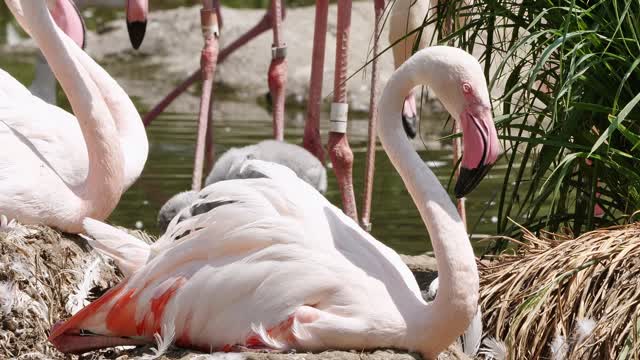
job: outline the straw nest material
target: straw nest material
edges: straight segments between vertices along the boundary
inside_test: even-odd
[[[640,222],[628,225],[596,230],[573,239],[568,236],[546,233],[538,237],[524,230],[524,242],[515,255],[501,255],[497,261],[480,265],[481,277],[481,302],[485,331],[488,335],[505,341],[509,359],[638,359],[640,350]]]
[[[55,322],[67,318],[118,282],[121,277],[112,264],[92,251],[83,239],[78,236],[61,233],[45,226],[23,226],[0,215],[0,359],[52,359],[65,358],[46,340],[50,329]],[[143,238],[142,234],[135,234]]]

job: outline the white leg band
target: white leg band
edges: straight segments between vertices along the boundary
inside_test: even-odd
[[[347,129],[348,111],[348,104],[344,103],[331,103],[330,126],[330,131],[337,133],[346,133]]]

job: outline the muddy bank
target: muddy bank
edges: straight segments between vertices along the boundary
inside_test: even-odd
[[[112,62],[135,60],[140,70],[153,69],[157,80],[171,84],[187,76],[199,67],[200,53],[203,43],[199,22],[199,6],[151,12],[147,33],[141,48],[137,51],[131,49],[123,21],[118,19],[108,24],[100,34],[90,33],[88,37],[88,52],[99,61]],[[267,31],[234,53],[217,69],[216,81],[234,89],[241,98],[255,98],[268,92],[267,81],[267,71],[271,58],[272,32]],[[308,88],[315,12],[313,7],[289,8],[284,24],[284,39],[287,43],[288,75],[287,91],[289,102],[304,104]],[[349,58],[349,73],[352,74],[366,62],[372,45],[373,19],[373,3],[356,1],[353,5]],[[223,25],[220,38],[220,49],[231,42],[259,21],[265,14],[264,9],[238,9],[223,7]],[[337,8],[334,4],[330,6],[325,58],[325,75],[323,85],[323,96],[329,95],[333,86],[335,53]],[[349,100],[353,110],[367,111],[368,107],[370,76],[363,72],[348,80]],[[386,53],[379,59],[380,79],[387,79],[393,70],[391,53]],[[386,29],[381,36],[381,48],[388,46]],[[136,95],[136,89],[131,88],[130,95]]]
[[[66,319],[120,281],[122,276],[110,260],[104,259],[90,249],[80,236],[63,234],[44,226],[23,226],[5,221],[0,223],[0,319],[0,358],[41,359],[57,359],[70,358],[58,352],[46,340],[52,325],[61,320]],[[351,351],[328,351],[316,354],[306,353],[239,353],[227,354],[221,353],[212,355],[173,348],[161,358],[170,359],[214,359],[235,360],[244,359],[267,360],[324,360],[339,359],[400,360],[420,359],[419,355],[395,350],[380,350],[371,352]],[[435,275],[435,259],[426,255],[402,257],[413,271],[421,288],[426,289]],[[154,345],[132,349],[117,349],[91,353],[79,358],[88,359],[137,359],[153,353]],[[464,359],[455,348],[451,347],[450,351],[443,355],[440,359]],[[133,235],[149,242],[153,239],[141,231],[130,231]]]

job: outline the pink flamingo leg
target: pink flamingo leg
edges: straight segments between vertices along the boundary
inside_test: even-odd
[[[331,124],[328,143],[329,153],[341,192],[344,212],[357,222],[358,220],[352,179],[353,153],[349,146],[346,134],[347,113],[348,113],[346,80],[347,76],[347,68],[348,46],[351,17],[352,0],[338,0],[337,38],[336,45],[336,57],[334,83],[334,95],[332,107]]]
[[[365,171],[364,186],[365,184],[361,225],[365,230],[370,231],[371,227],[370,216],[372,200],[373,184],[375,168],[376,133],[377,113],[377,107],[376,102],[378,97],[377,78],[377,67],[378,45],[380,30],[380,23],[384,12],[385,0],[374,0],[374,7],[375,14],[374,27],[373,58],[372,64],[371,75],[370,110],[369,115],[368,138]]]
[[[270,12],[273,16],[273,20],[272,24],[273,32],[272,59],[269,67],[268,76],[268,84],[274,103],[272,117],[273,115],[273,135],[276,140],[282,141],[284,138],[284,117],[285,95],[285,88],[287,80],[287,71],[286,46],[283,40],[283,35],[281,31],[282,21],[281,17],[283,8],[281,0],[272,0],[270,4]]]
[[[217,42],[218,34],[217,19],[215,11],[213,7],[213,0],[203,0],[203,7],[201,11],[201,19],[202,31],[204,39],[204,46],[201,55],[201,65],[202,77],[204,80],[202,91],[199,116],[198,127],[192,183],[192,189],[196,191],[200,190],[202,183],[202,178],[204,157],[205,143],[210,110],[212,87],[213,89],[213,77],[215,70],[218,53],[218,46]]]
[[[320,114],[322,99],[323,71],[324,65],[329,0],[316,0],[314,33],[311,66],[310,85],[303,141],[303,147],[313,154],[324,164],[325,160],[324,150],[322,145],[320,133]]]
[[[253,27],[237,39],[220,51],[217,63],[222,63],[235,51],[259,35],[272,28],[272,20],[273,18],[270,9],[261,20]],[[146,127],[160,114],[180,95],[193,84],[197,81],[201,79],[201,70],[198,69],[166,96],[143,117],[143,122]],[[216,12],[219,13],[219,8],[216,6]],[[281,17],[285,17],[284,11]]]

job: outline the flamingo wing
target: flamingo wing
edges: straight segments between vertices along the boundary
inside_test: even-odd
[[[73,187],[78,185],[85,180],[88,169],[88,157],[86,148],[79,125],[75,116],[60,108],[47,103],[29,92],[26,88],[6,72],[0,69],[0,121],[4,123],[0,132],[0,138],[3,143],[9,138],[16,138],[30,148],[38,158],[45,159],[48,164],[68,186]],[[12,152],[1,156],[10,156],[14,159],[16,154]]]
[[[50,340],[57,345],[65,335],[77,333],[81,329],[108,336],[126,336],[150,339],[154,333],[175,333],[177,344],[208,350],[221,349],[238,344],[252,347],[287,348],[291,347],[313,349],[343,342],[345,347],[363,343],[362,337],[372,325],[370,311],[391,312],[382,321],[399,324],[385,285],[354,265],[335,250],[318,251],[307,238],[312,236],[296,217],[288,216],[283,210],[291,204],[275,203],[268,197],[276,195],[277,189],[266,192],[258,187],[275,182],[269,178],[221,182],[225,187],[224,195],[214,198],[220,204],[207,212],[173,225],[173,231],[184,235],[177,239],[161,238],[152,248],[149,260],[123,283],[84,309],[52,332]],[[355,336],[340,339],[346,332]]]

